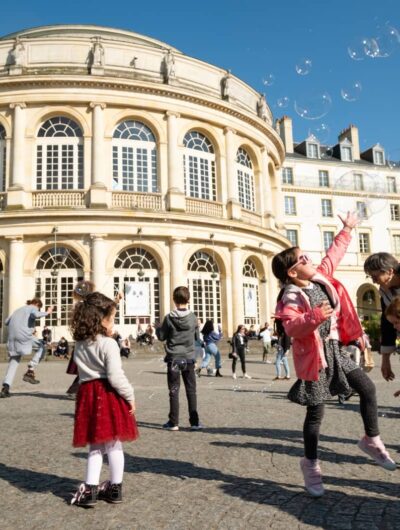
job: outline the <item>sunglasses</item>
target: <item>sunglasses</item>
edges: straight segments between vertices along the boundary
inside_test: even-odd
[[[295,269],[298,265],[302,265],[311,264],[312,262],[311,258],[310,257],[308,254],[303,254],[299,256],[297,262],[296,260],[295,264],[290,267],[287,272],[290,272]]]

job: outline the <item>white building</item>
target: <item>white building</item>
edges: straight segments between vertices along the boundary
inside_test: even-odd
[[[276,122],[276,126],[285,144],[286,158],[280,174],[283,199],[282,208],[286,235],[293,245],[298,245],[311,255],[316,264],[322,259],[324,251],[329,247],[334,236],[342,225],[336,214],[357,210],[363,221],[356,230],[350,247],[337,272],[337,276],[347,288],[360,314],[366,316],[380,308],[378,292],[363,271],[363,263],[368,255],[375,252],[388,252],[400,257],[400,177],[398,165],[388,164],[384,149],[378,144],[360,154],[358,129],[352,125],[340,133],[337,144],[329,149],[312,136],[299,143],[293,142],[292,120],[286,116]]]

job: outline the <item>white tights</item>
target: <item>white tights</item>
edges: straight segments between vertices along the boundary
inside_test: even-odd
[[[86,484],[95,485],[99,485],[101,472],[103,461],[103,455],[107,452],[108,461],[109,465],[110,481],[113,484],[118,484],[122,483],[124,467],[124,456],[122,443],[118,440],[106,443],[90,445],[88,456],[86,476]]]

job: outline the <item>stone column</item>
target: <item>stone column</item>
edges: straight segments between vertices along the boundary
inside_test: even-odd
[[[104,237],[106,237],[106,234],[91,234],[92,245],[91,249],[92,271],[92,275],[91,279],[95,285],[96,289],[100,291],[104,290],[106,279],[106,275],[105,264],[106,254]]]
[[[261,183],[259,192],[263,198],[263,210],[261,211],[262,217],[263,226],[270,228],[274,227],[273,221],[272,194],[272,189],[268,166],[269,160],[268,151],[266,147],[261,147]]]
[[[25,103],[14,103],[9,105],[13,112],[13,127],[11,149],[11,168],[9,182],[9,186],[7,190],[7,209],[22,209],[31,207],[31,194],[25,192],[26,187],[30,188],[30,186],[26,186],[25,177],[25,162],[26,158],[25,145],[25,124],[26,120],[25,111],[26,107]]]
[[[177,112],[166,111],[167,126],[168,146],[168,186],[167,201],[168,209],[174,211],[185,211],[186,205],[184,192],[183,171],[182,165],[183,161],[180,159],[178,145],[178,120],[180,116]]]
[[[104,143],[104,110],[107,106],[103,103],[97,102],[91,102],[90,107],[92,110],[92,141],[91,180],[91,184],[90,199],[91,207],[97,207],[99,208],[111,206],[111,193],[107,189],[105,172]]]
[[[33,293],[26,294],[23,284],[23,259],[24,257],[23,236],[10,236],[9,238],[8,285],[8,312],[8,316],[25,302]]]
[[[270,312],[269,318],[271,318],[271,315],[274,314],[277,302],[277,298],[279,290],[278,281],[275,277],[272,272],[272,268],[271,264],[272,262],[273,256],[268,256],[268,271],[271,271],[269,276],[269,280],[267,284],[268,286],[269,300],[269,304]]]
[[[183,241],[185,241],[185,238],[175,237],[171,237],[169,242],[170,250],[170,265],[171,269],[170,276],[170,290],[171,308],[174,307],[173,304],[172,296],[174,289],[180,285],[186,285],[186,272],[183,268]]]
[[[233,329],[237,329],[235,328],[244,321],[243,292],[243,287],[242,270],[243,266],[242,261],[242,246],[234,244],[230,249],[231,258],[232,288],[232,307]]]
[[[227,217],[233,219],[241,219],[241,207],[238,198],[238,190],[237,177],[235,167],[236,154],[235,150],[234,141],[235,130],[227,126],[224,130],[225,137],[226,169],[227,193]]]

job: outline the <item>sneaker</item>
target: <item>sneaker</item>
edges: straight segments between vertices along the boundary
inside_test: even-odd
[[[243,373],[243,378],[248,379],[252,379],[252,377],[246,373],[244,375]]]
[[[364,436],[357,444],[360,449],[367,454],[379,465],[385,469],[391,471],[395,470],[397,466],[395,462],[391,459],[388,452],[379,436],[372,438]]]
[[[292,379],[291,378],[290,376],[287,376],[283,379],[288,380]]]
[[[233,372],[232,377],[235,381],[237,378],[237,377],[236,373],[234,373]]]
[[[199,378],[201,377],[201,368],[197,368],[195,371],[196,376]]]
[[[171,431],[179,431],[179,427],[178,425],[174,425],[171,421],[169,421],[163,425],[163,429],[165,429]]]
[[[192,431],[196,431],[204,429],[204,426],[200,423],[196,425],[191,425],[190,430]]]
[[[325,491],[323,486],[322,477],[320,466],[318,460],[311,460],[304,457],[300,459],[300,466],[303,473],[305,487],[309,494],[314,497],[319,497],[324,495]]]
[[[9,385],[5,383],[4,382],[2,389],[0,393],[0,398],[6,398],[11,396],[9,389]]]
[[[215,376],[216,372],[216,370],[211,368],[207,368],[207,375],[210,376]]]
[[[81,483],[77,491],[74,495],[71,501],[71,505],[75,504],[76,505],[81,507],[88,508],[92,507],[97,504],[98,486],[85,484],[86,483]]]
[[[268,361],[267,359],[266,364],[272,364],[272,361]]]
[[[38,384],[41,382],[35,378],[35,374],[32,370],[28,370],[24,375],[23,377],[23,381],[28,382],[32,384]]]
[[[103,500],[109,503],[115,504],[122,503],[122,484],[113,484],[109,481],[105,481],[100,484],[98,492],[98,499]]]

